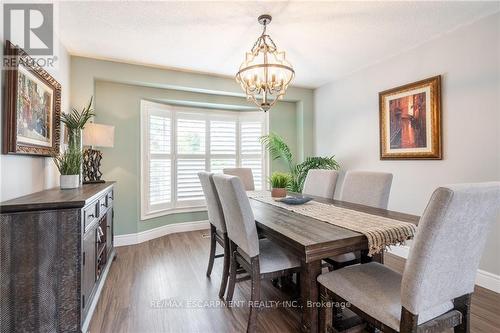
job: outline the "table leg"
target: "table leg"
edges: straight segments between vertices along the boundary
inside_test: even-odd
[[[317,277],[321,272],[321,260],[306,263],[302,263],[302,269],[300,279],[301,286],[302,312],[302,331],[305,332],[316,333],[319,329],[319,324],[318,320],[319,314],[319,308],[312,303],[319,302],[319,289],[317,283]]]
[[[383,264],[384,264],[384,252],[382,251],[378,253],[373,255],[373,261]]]
[[[371,257],[368,256],[368,250],[362,250],[361,253],[361,263],[377,262],[383,264],[384,262],[384,254],[382,251],[376,254],[375,254]]]

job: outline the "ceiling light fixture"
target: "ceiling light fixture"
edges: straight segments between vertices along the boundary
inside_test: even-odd
[[[246,53],[245,59],[236,75],[236,80],[245,92],[247,99],[252,101],[264,112],[268,111],[279,99],[283,99],[287,88],[293,79],[295,74],[291,64],[286,59],[285,52],[280,52],[271,38],[266,32],[267,25],[271,22],[272,18],[270,15],[262,15],[258,17],[258,22],[264,26],[262,34],[255,43],[250,52]]]

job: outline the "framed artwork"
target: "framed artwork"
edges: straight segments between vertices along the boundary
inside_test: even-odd
[[[4,52],[4,59],[10,59],[9,66],[4,69],[4,99],[2,153],[7,154],[20,154],[42,156],[51,156],[59,152],[60,123],[61,91],[61,85],[48,73],[42,68],[36,65],[35,61],[21,49],[6,41]]]
[[[381,159],[442,159],[441,111],[441,91],[440,76],[435,76],[424,80],[387,90],[379,93],[380,158]]]

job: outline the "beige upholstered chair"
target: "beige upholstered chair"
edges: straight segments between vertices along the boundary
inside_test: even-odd
[[[364,171],[348,171],[345,176],[340,199],[343,201],[379,208],[385,209],[387,208],[393,175],[389,173]],[[350,253],[339,255],[325,260],[329,263],[336,269],[352,264],[359,263],[360,257],[360,253],[350,252]]]
[[[229,245],[229,241],[226,229],[226,225],[220,201],[213,179],[213,173],[205,172],[199,172],[198,176],[200,180],[206,201],[210,226],[210,249],[208,266],[206,274],[210,278],[215,258],[222,257],[224,258],[223,272],[219,292],[219,297],[223,298],[227,284],[229,272],[230,256]],[[222,255],[216,255],[216,242],[222,246],[224,251]]]
[[[258,239],[257,230],[253,213],[241,179],[238,177],[226,175],[214,175],[213,179],[220,198],[226,222],[228,235],[231,240],[231,255],[230,274],[226,300],[230,302],[233,296],[236,279],[236,270],[238,265],[251,275],[251,296],[250,315],[247,327],[247,332],[255,332],[257,325],[257,313],[260,300],[260,280],[275,278],[291,274],[300,270],[300,260],[276,244],[267,239]]]
[[[338,172],[334,170],[312,169],[308,171],[304,184],[302,192],[303,194],[317,196],[332,199],[334,195],[336,185],[338,176]]]
[[[348,171],[345,176],[341,194],[340,200],[368,206],[385,209],[387,208],[393,175],[389,173],[365,171]]]
[[[473,291],[476,274],[489,231],[500,211],[500,181],[474,184],[460,184],[437,188],[433,194],[419,223],[417,233],[402,275],[378,263],[371,263],[346,267],[335,271],[320,275],[318,280],[322,297],[328,301],[346,301],[352,304],[351,309],[372,325],[386,332],[438,332],[454,326],[454,332],[469,332],[470,318],[470,296]],[[320,318],[322,332],[327,329],[326,314],[322,307]]]
[[[236,176],[240,178],[244,185],[245,190],[248,191],[254,191],[255,189],[254,180],[252,170],[251,168],[224,168],[223,171],[224,174]]]

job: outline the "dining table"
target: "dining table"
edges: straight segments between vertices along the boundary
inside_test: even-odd
[[[301,323],[301,331],[306,332],[318,332],[319,328],[318,320],[320,307],[319,292],[317,277],[322,273],[322,260],[330,257],[355,251],[361,251],[361,262],[377,261],[383,263],[383,252],[372,256],[368,256],[368,239],[364,234],[323,221],[274,205],[250,197],[250,202],[255,218],[259,234],[277,243],[300,258],[301,263],[300,284],[302,308]],[[311,196],[315,201],[343,208],[414,224],[418,224],[419,216],[361,205],[338,200]]]

